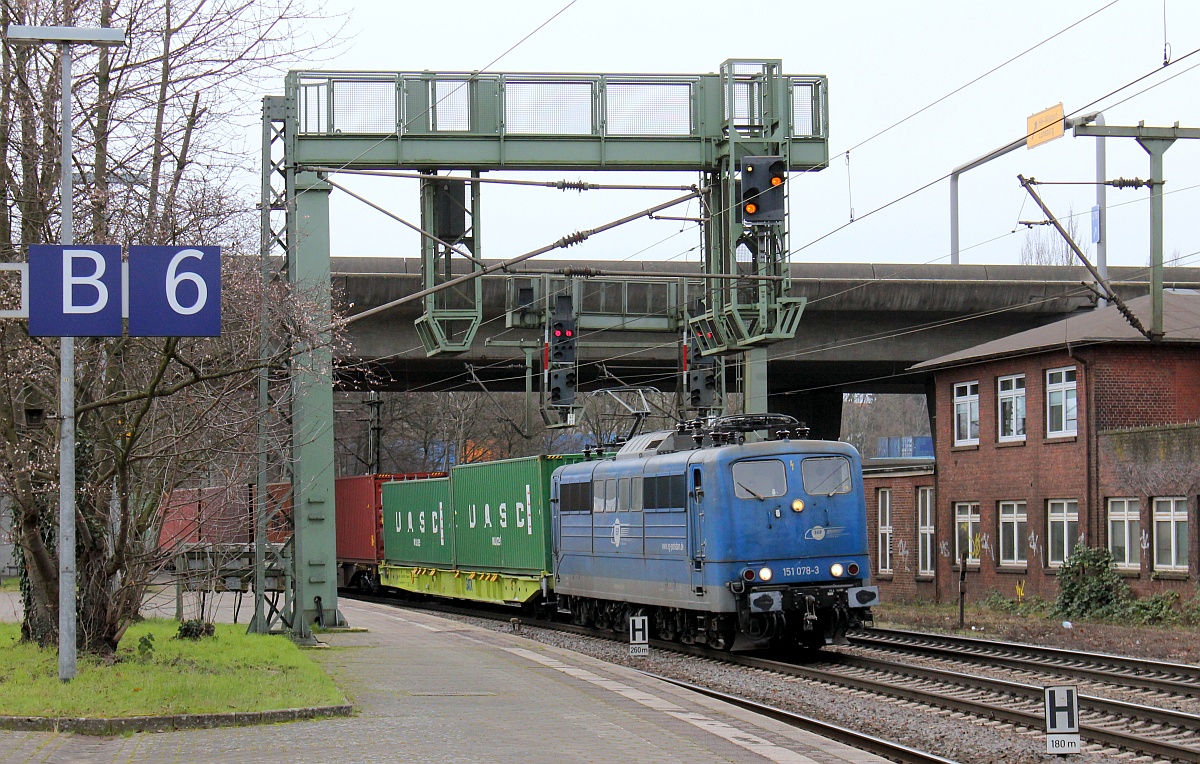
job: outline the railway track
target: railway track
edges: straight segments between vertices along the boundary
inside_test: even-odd
[[[938,659],[950,658],[971,663],[1049,674],[1092,682],[1195,698],[1200,698],[1200,667],[1196,666],[1113,655],[954,636],[887,629],[871,629],[849,635],[852,645],[906,654],[916,654]]]
[[[1044,729],[1043,686],[967,674],[962,671],[920,667],[907,662],[831,652],[821,655],[818,663],[800,664],[752,654],[718,652],[671,642],[651,641],[654,648],[834,686],[1010,724],[1038,732]],[[1200,715],[1090,695],[1080,694],[1080,734],[1086,742],[1168,761],[1200,761]],[[1155,692],[1194,696],[1194,689],[1183,670],[1167,669],[1178,664],[1161,664],[1137,659],[1049,650],[1036,659],[1041,672],[1079,677],[1079,673],[1058,672],[1057,665],[1079,672],[1086,670],[1113,680],[1100,659],[1111,659],[1114,675],[1135,688],[1148,686],[1134,683],[1139,677],[1156,681]],[[932,762],[946,759],[844,728],[830,729],[824,722],[702,688],[697,690],[786,721],[780,714],[795,717],[792,723],[822,734],[900,762]],[[527,625],[624,643],[624,634],[526,618],[513,619],[511,610],[503,614],[440,605],[429,608],[441,612],[509,621],[518,620]],[[1031,666],[1010,653],[1013,646],[968,639],[951,653],[956,660],[967,654],[983,665],[1003,665],[1007,661],[1026,670]],[[895,646],[901,638],[918,648],[919,638],[930,637],[919,649],[932,652],[940,636],[911,633],[902,638],[893,634],[883,638]],[[990,650],[1003,652],[990,664]],[[878,746],[898,746],[888,753]],[[380,598],[367,598],[389,604],[397,603]],[[861,736],[860,742],[850,742],[854,736]]]

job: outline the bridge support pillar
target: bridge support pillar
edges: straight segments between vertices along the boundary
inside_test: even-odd
[[[294,531],[295,594],[292,638],[301,643],[313,641],[311,626],[315,621],[332,627],[341,621],[337,608],[334,483],[333,385],[331,349],[319,342],[315,349],[297,353],[293,361],[292,390],[292,487]],[[296,290],[322,297],[315,320],[326,326],[332,318],[329,293],[330,267],[329,186],[312,173],[298,173],[296,181],[297,241],[289,253],[289,279]]]
[[[834,388],[798,393],[789,393],[770,395],[770,412],[793,416],[810,427],[810,439],[837,440],[840,436],[843,397],[840,389]]]

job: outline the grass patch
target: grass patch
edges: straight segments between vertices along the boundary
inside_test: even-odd
[[[57,679],[57,652],[19,643],[19,625],[0,623],[0,715],[66,717],[97,717],[242,712],[340,704],[345,699],[321,667],[284,636],[246,635],[244,626],[217,624],[215,637],[196,640],[174,640],[179,624],[170,620],[150,620],[132,626],[122,641],[115,664],[109,664],[80,655],[77,678],[66,684]],[[149,641],[154,649],[137,649]]]
[[[16,577],[9,577],[7,578],[0,578],[0,592],[14,592],[19,591],[19,579]]]

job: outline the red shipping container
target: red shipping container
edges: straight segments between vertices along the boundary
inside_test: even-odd
[[[167,551],[182,544],[197,543],[248,543],[251,539],[251,520],[246,486],[228,486],[186,489],[177,489],[166,496],[160,510],[163,514],[159,537],[159,548]]]
[[[375,564],[382,561],[384,553],[382,527],[382,486],[385,482],[443,477],[446,473],[408,473],[353,476],[337,478],[335,482],[337,557],[339,563],[356,563]]]

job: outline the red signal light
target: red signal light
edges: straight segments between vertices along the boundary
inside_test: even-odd
[[[569,337],[573,336],[573,333],[569,328],[565,333],[566,336]]]
[[[563,335],[563,331],[560,329],[555,329],[554,332],[554,336],[556,337],[560,337]]]

